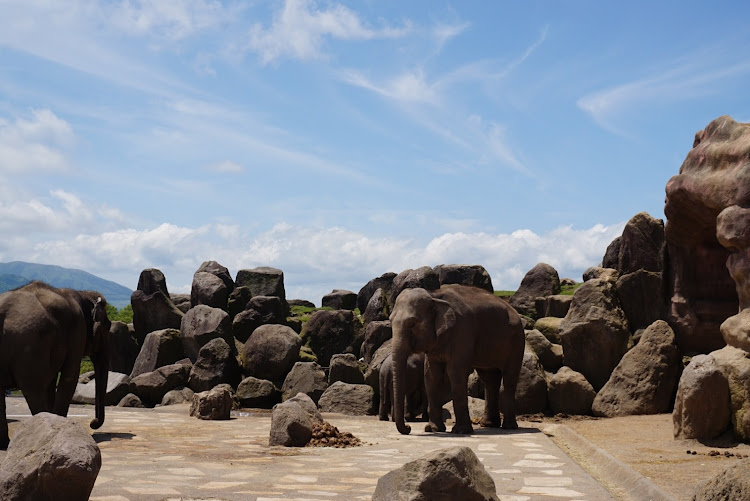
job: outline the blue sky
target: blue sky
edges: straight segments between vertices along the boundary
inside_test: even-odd
[[[744,2],[606,2],[581,0],[512,2],[362,1],[71,0],[67,1],[0,1],[0,261],[21,260],[79,268],[135,289],[140,271],[153,266],[164,271],[171,292],[189,292],[193,272],[204,260],[215,259],[231,270],[271,265],[284,270],[288,296],[316,301],[334,287],[355,290],[383,272],[443,263],[479,263],[489,270],[496,289],[515,289],[528,268],[543,260],[578,281],[583,270],[599,262],[606,247],[630,217],[642,210],[663,219],[664,187],[691,148],[694,133],[720,114],[750,122],[750,7]]]

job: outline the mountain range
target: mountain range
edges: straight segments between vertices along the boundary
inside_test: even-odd
[[[81,270],[65,268],[58,266],[15,261],[7,263],[0,263],[0,293],[22,286],[34,280],[39,280],[59,288],[68,288],[80,290],[94,290],[99,292],[106,298],[107,302],[120,309],[129,304],[132,290],[114,282],[99,277]]]

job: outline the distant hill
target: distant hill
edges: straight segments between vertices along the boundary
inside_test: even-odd
[[[132,290],[111,281],[106,280],[84,271],[56,266],[15,261],[8,263],[0,263],[0,293],[22,286],[34,280],[43,281],[55,287],[82,290],[94,290],[102,293],[109,303],[116,307],[121,308],[129,304]]]

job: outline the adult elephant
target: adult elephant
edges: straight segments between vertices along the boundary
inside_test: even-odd
[[[393,331],[392,349],[393,367],[394,409],[396,425],[400,433],[409,434],[410,428],[404,421],[404,376],[409,355],[416,352],[425,352],[425,384],[427,393],[429,421],[425,431],[445,431],[442,409],[443,378],[446,374],[450,382],[455,415],[453,433],[468,434],[474,432],[468,410],[467,380],[472,368],[476,369],[485,386],[485,411],[480,425],[495,427],[501,426],[499,399],[500,388],[502,380],[503,428],[516,429],[515,394],[522,363],[525,344],[525,335],[519,314],[505,301],[482,289],[463,285],[445,285],[431,293],[421,288],[407,289],[398,296],[390,317]]]
[[[0,449],[7,448],[9,441],[4,389],[13,387],[21,390],[32,414],[48,411],[66,417],[78,380],[81,360],[84,355],[90,356],[94,364],[96,381],[95,400],[95,416],[90,425],[94,430],[104,423],[104,409],[109,365],[107,347],[110,325],[106,312],[106,300],[97,292],[54,288],[44,283],[35,281],[23,287],[0,294],[0,390],[3,390],[0,409],[2,413],[0,424]]]

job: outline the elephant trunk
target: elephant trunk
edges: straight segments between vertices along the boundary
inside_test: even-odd
[[[101,352],[92,357],[94,362],[95,376],[95,418],[91,421],[90,426],[93,430],[101,427],[105,419],[105,404],[108,381],[109,363],[108,353],[106,348]]]
[[[402,343],[394,343],[392,352],[393,388],[393,417],[399,432],[405,435],[410,433],[411,427],[405,424],[404,414],[405,404],[405,383],[407,359],[410,354]]]

